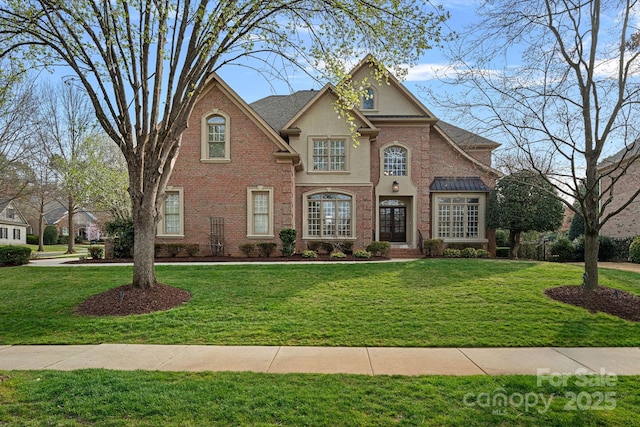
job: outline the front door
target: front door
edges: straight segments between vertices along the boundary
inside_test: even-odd
[[[406,242],[406,206],[399,206],[397,207],[380,207],[380,241],[399,242]]]

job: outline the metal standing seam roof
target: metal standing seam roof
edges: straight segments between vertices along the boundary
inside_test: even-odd
[[[492,190],[478,177],[435,177],[429,188],[433,192],[489,192]]]

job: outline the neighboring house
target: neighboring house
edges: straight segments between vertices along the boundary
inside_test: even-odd
[[[15,245],[26,244],[26,238],[28,223],[18,208],[15,202],[11,200],[0,199],[0,245]]]
[[[70,235],[68,227],[68,210],[65,206],[58,202],[53,202],[47,206],[45,214],[45,226],[49,225],[53,225],[57,227],[59,236],[68,236]],[[95,224],[99,221],[94,214],[84,209],[78,209],[74,215],[74,229],[71,234],[75,237],[79,237],[83,240],[87,240],[87,228],[89,228],[91,224]]]
[[[619,179],[615,184],[611,202],[606,208],[605,214],[619,208],[635,194],[640,187],[640,142],[636,142],[603,161],[597,169],[601,175],[607,173]],[[640,222],[638,218],[640,211],[640,197],[636,197],[633,201],[618,214],[606,222],[601,229],[601,235],[618,238],[628,238],[640,235]],[[611,177],[603,176],[600,187],[604,191],[611,182]],[[609,194],[602,194],[601,203],[609,198]]]
[[[491,167],[491,153],[499,144],[439,120],[393,76],[389,75],[388,84],[370,84],[359,108],[351,111],[359,130],[358,145],[354,146],[349,126],[335,112],[336,93],[330,83],[320,90],[306,90],[283,96],[270,96],[248,105],[216,75],[212,75],[190,118],[167,190],[157,234],[158,242],[200,243],[201,250],[238,255],[241,243],[271,241],[278,243],[281,228],[297,229],[297,250],[303,250],[312,241],[352,241],[354,249],[364,248],[374,240],[385,240],[400,248],[416,248],[421,238],[440,238],[449,243],[487,247],[490,239],[485,226],[486,199],[499,173]],[[372,81],[370,64],[374,59],[368,55],[350,74],[354,81]]]

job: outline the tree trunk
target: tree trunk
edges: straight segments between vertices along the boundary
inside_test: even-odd
[[[134,243],[133,258],[134,262],[133,283],[133,287],[144,288],[150,288],[157,283],[156,280],[154,262],[154,247],[156,230],[155,197],[155,191],[153,197],[150,201],[150,195],[143,195],[132,212],[134,231]]]
[[[39,213],[38,231],[39,241],[38,248],[38,252],[44,252],[44,227],[45,229],[44,223],[45,221],[44,214],[41,209]]]
[[[67,207],[68,215],[68,233],[67,254],[72,254],[76,253],[75,246],[74,225],[74,221],[75,201],[73,195],[69,195],[68,200],[68,209]]]
[[[518,259],[518,252],[519,252],[521,232],[519,231],[509,230],[509,245],[510,249],[509,258],[514,259]]]
[[[588,233],[585,236],[585,267],[584,288],[589,291],[595,290],[598,286],[599,281],[598,274],[598,259],[599,245],[598,234]]]

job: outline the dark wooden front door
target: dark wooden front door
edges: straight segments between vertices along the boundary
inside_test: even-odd
[[[380,207],[380,241],[401,242],[406,242],[406,207]]]

